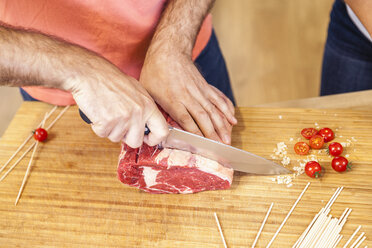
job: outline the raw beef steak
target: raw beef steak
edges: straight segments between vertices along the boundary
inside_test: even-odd
[[[182,193],[182,194],[199,192],[206,190],[212,190],[225,189],[229,188],[232,182],[233,174],[233,170],[225,167],[217,162],[192,153],[174,149],[159,149],[144,144],[138,149],[133,149],[123,144],[119,159],[118,172],[118,177],[120,181],[131,186],[136,187],[150,193]],[[168,122],[173,126],[178,126],[170,117],[166,116]]]

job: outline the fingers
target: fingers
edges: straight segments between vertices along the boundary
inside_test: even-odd
[[[143,142],[147,143],[150,147],[158,144],[165,139],[169,132],[168,125],[159,110],[154,106],[154,112],[147,121],[147,125],[151,131],[149,135],[144,136],[145,125],[145,121],[142,121],[140,115],[134,115],[128,122],[122,119],[103,125],[92,124],[92,129],[98,136],[103,138],[106,137],[113,142],[118,142],[122,141],[132,148],[137,148],[141,146]]]
[[[144,133],[145,125],[138,125],[138,123],[133,123],[126,134],[125,135],[123,139],[123,142],[132,148],[137,148],[141,146],[143,142],[144,137]]]
[[[227,104],[229,109],[232,114],[235,114],[235,108],[231,100],[223,93],[217,88],[212,85],[210,85],[211,89],[217,93],[220,97],[222,97]]]
[[[168,125],[166,121],[163,116],[158,109],[154,109],[153,113],[147,121],[147,125],[150,130],[150,133],[144,137],[144,142],[150,146],[154,146],[162,142],[167,136],[169,132]]]
[[[108,135],[108,139],[112,141],[113,142],[119,142],[123,140],[128,130],[128,122],[124,121],[120,122],[118,122],[116,126],[112,129],[111,133]]]
[[[228,114],[221,114],[222,111],[220,112],[213,103],[212,101],[208,100],[210,97],[212,91],[220,101],[224,102],[221,97],[220,97],[206,84],[205,92],[201,92],[197,89],[189,88],[190,94],[191,96],[191,91],[194,99],[188,101],[186,104],[188,110],[192,115],[195,121],[196,121],[206,137],[217,140],[217,141],[221,141],[229,145],[231,141],[231,133],[228,129],[229,123],[226,127],[224,120]],[[225,108],[224,107],[225,111],[229,112],[230,111],[227,106],[227,104],[224,104]],[[215,138],[217,134],[219,138]],[[199,108],[202,107],[202,109]]]
[[[177,104],[169,105],[164,107],[166,112],[185,130],[192,133],[202,136],[204,136],[203,135],[199,128],[184,105],[183,105],[179,103]]]
[[[226,137],[225,126],[221,118],[216,116],[217,112],[213,114],[209,114],[197,101],[190,100],[188,104],[188,110],[198,125],[200,129],[203,133],[205,137],[216,140],[220,142],[229,143],[230,139],[229,137]]]
[[[237,124],[237,119],[234,117],[235,111],[234,105],[232,103],[229,98],[228,98],[220,91],[216,88],[214,86],[210,85],[209,99],[226,117],[230,123],[234,125]]]
[[[231,144],[231,134],[232,126],[223,114],[222,114],[217,108],[215,112],[212,116],[211,114],[211,118],[214,124],[216,130],[218,134],[222,139],[225,144]]]
[[[98,136],[102,138],[103,138],[107,137],[110,133],[114,126],[113,125],[109,125],[101,123],[93,123],[92,125],[91,123],[91,127],[94,132]]]

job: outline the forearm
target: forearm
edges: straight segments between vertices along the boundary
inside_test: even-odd
[[[156,30],[147,54],[155,53],[153,52],[169,53],[169,51],[185,54],[191,58],[192,50],[201,25],[205,17],[213,6],[214,0],[170,0],[166,6]]]
[[[77,73],[82,73],[83,67],[90,68],[94,67],[93,61],[97,61],[97,56],[93,53],[81,47],[38,33],[14,28],[0,24],[0,85],[19,86],[42,86],[67,90],[71,90],[73,87],[69,83]]]
[[[345,1],[350,7],[360,20],[369,33],[372,38],[372,14],[371,16],[372,10],[372,1],[362,0],[345,0]]]
[[[144,141],[151,146],[159,144],[168,134],[168,126],[164,118],[147,92],[135,79],[123,73],[114,65],[102,57],[82,47],[68,43],[62,40],[34,32],[7,27],[0,25],[0,85],[22,86],[31,85],[37,85],[63,89],[71,92],[78,106],[92,122],[92,128],[99,137],[107,137],[114,142],[123,141],[132,148],[139,148]],[[146,125],[152,132],[144,138],[144,130]]]

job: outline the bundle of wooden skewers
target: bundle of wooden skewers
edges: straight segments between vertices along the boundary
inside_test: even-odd
[[[332,215],[329,215],[332,206],[343,189],[343,187],[339,187],[335,192],[326,205],[318,212],[305,230],[292,247],[293,248],[335,248],[340,242],[343,237],[340,233],[347,220],[352,210],[351,208],[346,208],[340,218],[332,218]],[[359,248],[366,239],[365,233],[363,231],[354,242],[354,238],[360,230],[362,226],[359,226],[350,237],[343,247],[344,248]],[[286,222],[310,184],[308,183],[292,207],[274,235],[266,247],[269,248],[272,244]],[[271,204],[262,223],[255,239],[251,247],[254,248],[273,207],[274,203]],[[228,247],[218,218],[216,213],[214,213],[215,218],[220,235],[225,248]],[[367,248],[367,246],[363,247]]]
[[[0,178],[0,182],[5,179],[8,175],[22,160],[29,152],[33,149],[27,168],[17,196],[15,202],[16,206],[22,194],[25,185],[30,173],[33,160],[39,144],[41,141],[36,140],[31,143],[21,156],[16,160]],[[32,131],[28,137],[25,140],[8,160],[5,164],[1,166],[0,172],[1,174],[13,160],[17,155],[29,142],[34,136],[33,132]],[[43,119],[35,129],[44,128],[45,124],[52,115],[57,109],[59,107],[55,106],[50,111],[46,113]],[[66,112],[70,106],[65,106],[55,118],[44,130],[49,131],[53,126],[62,116]]]

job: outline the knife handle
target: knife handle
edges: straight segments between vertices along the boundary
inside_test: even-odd
[[[92,123],[88,117],[79,109],[79,112],[80,116],[86,123],[91,124],[92,124]],[[147,135],[150,133],[150,129],[148,127],[146,123],[144,134]]]

